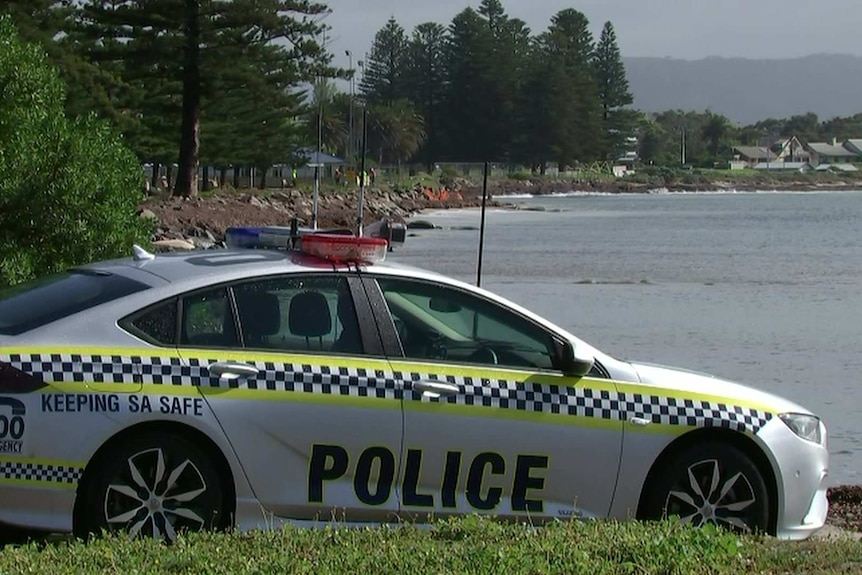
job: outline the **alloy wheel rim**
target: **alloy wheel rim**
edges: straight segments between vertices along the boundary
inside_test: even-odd
[[[198,530],[206,525],[206,499],[207,485],[202,473],[190,459],[183,457],[174,459],[165,457],[165,452],[160,448],[153,448],[139,452],[127,458],[125,467],[107,487],[104,504],[104,515],[109,529],[116,531],[124,530],[133,536],[146,536],[161,540],[175,541],[178,532],[184,530]]]
[[[754,489],[746,475],[739,470],[722,476],[721,467],[717,458],[695,462],[687,468],[686,477],[682,478],[668,494],[666,505],[667,516],[678,516],[681,523],[701,526],[711,523],[750,533],[755,523],[752,516],[757,510],[757,500]]]

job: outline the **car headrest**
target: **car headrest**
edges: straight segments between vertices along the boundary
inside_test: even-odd
[[[279,300],[276,295],[264,292],[241,291],[236,292],[236,301],[244,335],[267,336],[278,333],[281,326],[281,313]]]
[[[305,337],[319,337],[329,334],[332,328],[332,321],[328,302],[325,296],[319,292],[313,291],[307,291],[294,295],[290,302],[289,315],[289,328],[292,334]]]

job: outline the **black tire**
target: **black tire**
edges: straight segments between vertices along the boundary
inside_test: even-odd
[[[641,516],[645,519],[656,519],[675,516],[682,522],[700,526],[709,523],[736,531],[747,532],[767,532],[769,527],[769,495],[764,479],[754,463],[740,450],[726,443],[710,442],[688,448],[674,455],[668,464],[657,470],[645,496]]]
[[[179,435],[165,432],[148,432],[138,437],[131,438],[110,449],[96,462],[82,490],[81,526],[76,526],[76,532],[84,537],[102,532],[125,532],[131,535],[173,541],[179,532],[224,527],[226,522],[224,491],[219,475],[209,456],[195,443]]]

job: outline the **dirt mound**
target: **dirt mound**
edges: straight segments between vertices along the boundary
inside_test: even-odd
[[[197,247],[209,247],[224,240],[225,229],[234,226],[288,226],[295,217],[301,226],[311,226],[313,210],[312,193],[299,190],[252,193],[220,193],[192,199],[174,198],[161,199],[151,198],[142,205],[139,213],[156,221],[154,240],[168,240],[183,239],[192,241]],[[471,207],[481,205],[481,198],[452,194],[429,193],[420,189],[403,191],[365,190],[363,221],[366,225],[386,217],[394,222],[403,222],[421,210],[428,209]],[[358,190],[333,191],[319,194],[318,228],[353,228],[356,224],[358,205]]]

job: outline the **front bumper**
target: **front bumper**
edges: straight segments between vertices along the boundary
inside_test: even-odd
[[[824,526],[828,510],[827,490],[828,457],[826,429],[821,421],[822,444],[816,444],[798,437],[776,416],[756,434],[765,444],[776,476],[777,498],[776,535],[780,539],[803,540]]]

